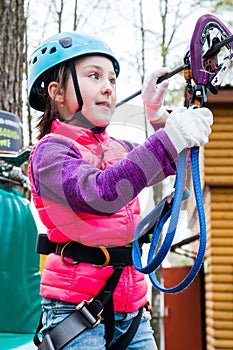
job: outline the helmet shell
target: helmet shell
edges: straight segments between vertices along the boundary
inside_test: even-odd
[[[41,44],[32,54],[28,66],[28,95],[29,105],[34,108],[41,111],[45,110],[43,105],[41,107],[41,103],[37,101],[38,88],[41,89],[42,83],[41,75],[47,70],[56,65],[71,59],[86,55],[102,55],[107,57],[112,61],[117,77],[119,74],[120,68],[119,63],[106,43],[100,40],[95,37],[84,34],[80,34],[75,32],[62,32],[51,37]]]

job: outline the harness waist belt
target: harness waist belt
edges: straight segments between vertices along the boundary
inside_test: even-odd
[[[47,255],[54,253],[60,255],[65,263],[74,265],[80,263],[88,263],[102,267],[108,266],[108,265],[116,267],[133,265],[132,256],[132,247],[119,247],[107,248],[102,246],[98,247],[92,247],[84,245],[74,241],[63,243],[59,243],[53,242],[49,240],[46,234],[39,234],[37,242],[36,252],[40,254]],[[69,263],[66,259],[73,259],[73,263]]]

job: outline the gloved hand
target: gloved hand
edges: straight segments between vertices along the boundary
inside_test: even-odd
[[[161,83],[157,85],[158,78],[162,76],[168,72],[168,68],[162,68],[154,71],[144,82],[142,88],[142,98],[145,105],[146,109],[147,118],[150,122],[155,123],[162,117],[166,110],[163,104],[165,93],[168,87],[168,80],[165,80]]]
[[[191,107],[184,110],[184,108],[174,110],[168,118],[164,129],[168,135],[178,152],[179,153],[186,148],[190,148],[196,146],[201,146],[208,142],[208,138],[211,131],[210,127],[213,123],[213,114],[209,109],[205,108],[195,108]]]

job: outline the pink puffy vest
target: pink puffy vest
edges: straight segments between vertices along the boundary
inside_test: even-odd
[[[31,160],[29,170],[29,174],[32,184],[32,190],[33,200],[43,223],[47,228],[47,233],[50,240],[56,242],[66,242],[74,240],[86,245],[95,246],[103,245],[108,246],[123,246],[130,242],[133,238],[135,227],[140,219],[140,209],[138,199],[136,198],[118,212],[110,216],[101,216],[79,212],[75,212],[68,207],[41,197],[37,194],[33,185],[33,170],[32,165],[33,155],[37,146],[35,146],[31,154]],[[111,274],[113,270],[111,266],[103,268],[99,268],[90,264],[81,263],[77,265],[71,266],[66,265],[61,261],[61,257],[55,254],[50,254],[46,259],[41,281],[41,295],[48,298],[52,298],[62,300],[68,302],[78,303],[84,300],[88,300],[97,294]],[[132,312],[143,306],[146,302],[147,284],[143,275],[132,266],[124,268],[123,272],[117,287],[114,293],[114,305],[115,311],[124,312]],[[102,150],[98,141],[94,139],[91,131],[86,129],[54,121],[52,128],[52,133],[45,137],[49,137],[58,136],[62,138],[68,138],[79,151],[83,159],[93,164],[98,168]],[[109,165],[123,158],[126,154],[126,150],[116,141],[110,138],[106,131],[98,135],[105,155],[102,167],[103,171]]]

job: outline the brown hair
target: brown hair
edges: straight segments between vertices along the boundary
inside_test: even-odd
[[[59,118],[59,116],[53,99],[51,99],[48,93],[48,87],[51,82],[54,81],[58,82],[58,90],[64,88],[65,90],[67,80],[70,73],[68,61],[48,69],[41,77],[41,81],[43,81],[43,88],[37,93],[37,97],[45,107],[43,115],[39,117],[39,120],[37,126],[39,133],[37,139],[40,140],[44,136],[49,133],[50,133],[51,129],[52,121],[57,118]]]

